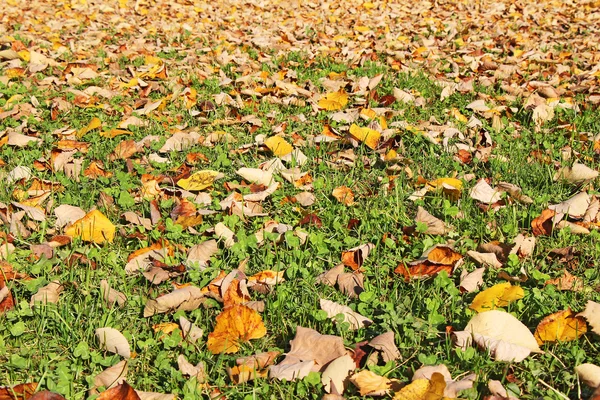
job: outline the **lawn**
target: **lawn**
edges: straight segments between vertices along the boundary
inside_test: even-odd
[[[600,4],[596,1],[360,1],[32,0],[4,0],[0,14],[0,289],[0,399],[54,398],[147,399],[355,399],[371,396],[409,400],[476,399],[600,399],[600,217],[597,185],[600,168]]]

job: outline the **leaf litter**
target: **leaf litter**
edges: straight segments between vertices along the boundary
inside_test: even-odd
[[[594,236],[599,225],[595,184],[600,143],[595,132],[585,132],[565,117],[570,112],[595,112],[599,103],[596,2],[538,3],[484,2],[476,6],[462,2],[309,2],[97,1],[38,1],[25,13],[23,4],[8,0],[0,14],[7,23],[0,32],[0,174],[7,184],[0,208],[1,244],[0,311],[13,338],[23,335],[20,316],[30,317],[26,300],[37,312],[70,308],[74,294],[89,296],[89,277],[80,283],[64,272],[95,269],[113,268],[92,284],[106,307],[136,313],[170,327],[162,339],[180,336],[190,345],[213,354],[245,352],[249,360],[226,366],[231,386],[266,377],[314,382],[309,373],[319,372],[321,385],[332,396],[345,392],[353,381],[361,395],[387,395],[409,399],[456,398],[459,390],[469,390],[475,377],[454,382],[446,365],[417,369],[406,386],[407,371],[389,370],[398,379],[376,374],[401,359],[397,344],[409,348],[415,329],[428,340],[444,331],[431,298],[417,299],[427,305],[429,328],[405,315],[402,325],[383,321],[379,302],[373,299],[373,285],[397,280],[409,288],[452,280],[443,290],[462,292],[460,320],[476,311],[462,333],[453,329],[459,323],[442,310],[447,329],[464,353],[471,342],[486,350],[494,360],[520,362],[549,342],[561,344],[599,333],[597,290],[589,287],[590,275],[572,250],[547,258],[543,246],[560,234]],[[272,330],[279,285],[286,291],[298,281],[297,265],[260,264],[243,252],[261,248],[279,254],[296,243],[310,249],[314,263],[326,254],[331,264],[312,271],[324,285],[315,292],[325,318],[315,309],[308,329],[291,320],[283,331]],[[324,253],[319,247],[331,240],[317,235],[330,228],[326,207],[338,208],[337,215],[357,215],[378,192],[397,195],[399,187],[415,225],[380,235],[369,220],[348,224],[348,236]],[[529,178],[507,183],[493,165],[513,163],[499,132],[508,132],[510,142],[528,136],[527,120],[545,149],[531,150],[527,163],[546,165],[544,182],[558,189],[555,198],[533,198],[536,184]],[[171,398],[175,395],[135,391],[125,379],[141,384],[141,378],[122,361],[106,358],[94,370],[93,391],[103,388],[100,398]],[[89,345],[136,362],[128,340],[116,326],[137,342],[143,323],[102,318],[115,326],[91,326],[97,340],[87,337]],[[447,154],[460,168],[441,175],[405,156],[406,150],[423,139],[441,160]],[[179,367],[201,390],[216,396],[228,388],[196,358],[194,366],[180,354]],[[581,296],[569,306],[556,304],[528,316],[536,291],[554,288]],[[486,217],[484,236],[504,241],[477,245],[478,235],[463,230],[469,200]],[[376,182],[341,180],[324,191],[322,169],[351,176],[352,169],[381,172]],[[427,76],[436,88],[432,95],[414,83],[389,88],[391,75]],[[36,382],[0,388],[8,396],[32,397]],[[554,280],[529,262],[569,263]],[[497,229],[495,217],[506,208],[525,221]],[[599,383],[589,362],[575,367],[582,380],[594,389]],[[559,132],[568,132],[571,142],[554,155],[550,149]],[[511,398],[511,393],[491,379],[488,390],[494,397]],[[365,363],[358,343],[350,350],[354,337],[367,340],[372,354]],[[319,69],[323,59],[351,67],[340,72]],[[441,102],[441,114],[413,118],[418,109],[432,108]],[[294,327],[297,334],[283,360],[276,361]],[[306,79],[299,65],[323,73],[319,79]],[[19,356],[11,356],[4,368],[23,368]],[[66,396],[87,391],[83,379],[75,392],[56,386]],[[277,206],[298,214],[292,222]],[[367,70],[378,63],[386,67],[385,73]],[[417,359],[428,365],[426,345]],[[215,149],[226,150],[214,159],[205,156]],[[253,349],[279,348],[277,352],[257,353]],[[315,122],[306,133],[297,126]],[[598,365],[597,354],[585,354]],[[182,387],[168,387],[181,396]],[[396,275],[382,272],[395,266]],[[184,345],[177,349],[194,356]],[[461,107],[450,101],[465,99]],[[205,311],[214,318],[198,318]]]

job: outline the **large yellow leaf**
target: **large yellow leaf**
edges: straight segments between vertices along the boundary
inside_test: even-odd
[[[95,243],[112,242],[114,238],[116,228],[107,217],[97,210],[92,210],[82,218],[76,221],[65,230],[65,234],[72,237],[80,237],[81,240]]]
[[[417,379],[396,393],[393,399],[396,400],[442,400],[444,397],[444,391],[446,384],[444,376],[438,372],[432,374],[431,379]]]
[[[318,103],[318,106],[329,111],[334,111],[341,110],[348,102],[348,96],[346,92],[342,90],[337,92],[329,93],[321,98]]]
[[[349,130],[350,135],[355,139],[363,143],[371,149],[375,149],[377,146],[381,135],[378,131],[368,128],[364,127],[360,127],[356,124],[352,124]]]
[[[219,172],[210,170],[203,170],[194,173],[188,178],[184,179],[180,179],[177,183],[177,185],[184,189],[192,191],[199,191],[207,188],[211,186],[217,178],[221,175]]]
[[[503,282],[495,285],[485,290],[477,295],[470,306],[470,308],[478,312],[482,312],[492,310],[496,308],[507,306],[510,302],[520,299],[524,297],[524,290],[519,286],[512,286],[510,282]]]
[[[227,353],[234,353],[238,351],[240,343],[255,339],[262,338],[266,333],[266,329],[259,313],[246,306],[239,304],[225,308],[216,318],[216,325],[214,331],[209,334],[207,344],[208,349],[212,354]]]
[[[584,318],[576,315],[571,309],[567,309],[549,315],[540,322],[534,334],[535,339],[540,345],[545,342],[554,342],[558,341],[563,342],[575,340],[587,332],[587,325]]]
[[[279,136],[273,136],[266,139],[264,143],[271,151],[276,157],[282,157],[292,152],[293,148],[291,144],[289,144],[286,140]]]

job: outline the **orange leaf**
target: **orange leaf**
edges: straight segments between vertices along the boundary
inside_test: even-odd
[[[30,383],[20,384],[10,387],[0,387],[0,399],[5,400],[23,400],[28,398],[32,396],[36,390],[38,383]]]
[[[544,235],[550,235],[552,231],[553,227],[552,218],[556,214],[554,210],[546,209],[543,210],[541,215],[536,218],[531,222],[533,233],[535,236]]]
[[[451,248],[446,246],[438,246],[431,249],[431,251],[427,255],[427,260],[435,264],[442,264],[454,266],[458,260],[462,260],[463,256],[455,251]]]
[[[545,342],[564,342],[578,339],[581,335],[585,334],[587,330],[587,325],[585,319],[581,316],[576,316],[574,312],[570,309],[566,309],[549,315],[540,322],[534,334],[535,339],[540,345]]]
[[[423,278],[431,277],[436,275],[445,270],[450,276],[454,270],[452,265],[435,264],[426,260],[418,264],[407,267],[404,263],[399,264],[397,268],[393,272],[403,275],[406,281],[409,281],[410,279]]]
[[[65,230],[65,234],[72,237],[79,237],[84,241],[86,241],[100,244],[106,241],[112,242],[114,238],[116,228],[107,217],[98,210],[91,211],[82,218],[76,221]]]
[[[119,385],[105,391],[100,394],[97,398],[97,400],[140,400],[140,398],[136,392],[127,382],[123,382],[123,383]]]
[[[332,193],[333,197],[335,198],[341,203],[347,206],[350,206],[354,204],[354,195],[351,189],[345,186],[342,186],[335,188]]]
[[[240,282],[238,279],[234,279],[227,288],[227,291],[223,295],[223,299],[224,307],[228,307],[233,305],[246,303],[246,302],[250,301],[248,294],[244,292],[240,286]]]
[[[214,331],[209,334],[207,344],[208,349],[212,354],[227,353],[236,353],[239,349],[240,343],[263,337],[266,333],[266,329],[260,315],[255,311],[243,305],[238,304],[224,309],[216,318],[216,325]]]

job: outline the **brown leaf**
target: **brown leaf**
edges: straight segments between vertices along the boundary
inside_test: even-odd
[[[65,400],[65,399],[62,395],[45,390],[36,393],[27,400]]]
[[[543,210],[541,215],[537,217],[531,222],[532,226],[533,233],[535,236],[546,235],[551,235],[553,228],[553,223],[552,219],[556,213],[552,210],[547,209]]]
[[[563,275],[554,279],[546,280],[545,285],[551,284],[556,286],[558,290],[569,291],[582,291],[584,283],[582,279],[570,274],[567,270],[563,270]]]
[[[372,243],[367,243],[342,252],[342,263],[350,268],[355,271],[360,270],[361,267],[371,251],[374,249],[375,245]]]
[[[140,400],[140,398],[133,388],[126,383],[128,382],[124,382],[117,386],[107,390],[103,392],[98,396],[97,400]]]
[[[0,400],[24,400],[30,398],[36,390],[38,383],[23,383],[25,384],[20,384],[10,387],[0,387]]]

